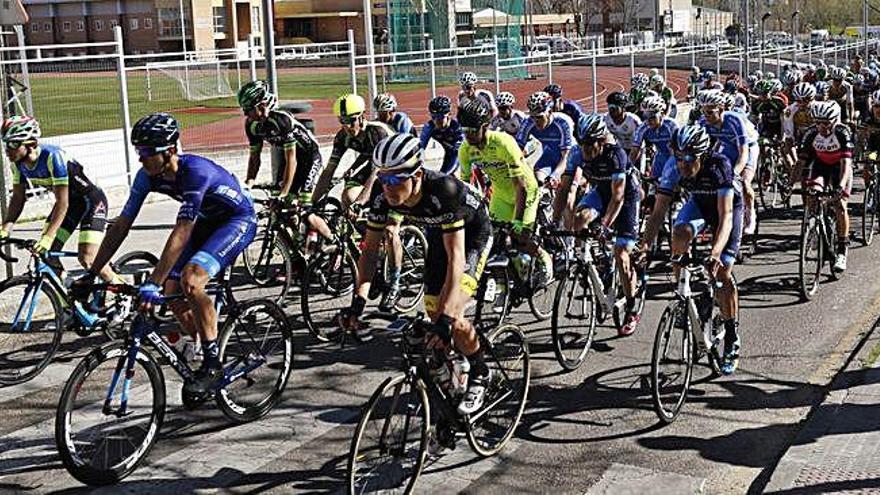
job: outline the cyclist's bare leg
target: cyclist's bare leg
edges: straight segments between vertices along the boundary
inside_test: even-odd
[[[754,211],[755,205],[755,196],[752,182],[755,175],[755,169],[744,168],[741,175],[743,184],[743,197],[746,209],[746,214],[751,214],[748,212]]]
[[[738,290],[733,282],[732,273],[733,265],[729,266],[724,266],[717,271],[717,280],[722,283],[722,287],[716,290],[716,296],[722,317],[726,320],[738,317]]]
[[[344,211],[348,211],[349,208],[354,202],[358,197],[363,189],[363,186],[351,186],[345,188],[342,192],[340,197],[342,205]]]
[[[212,341],[217,339],[217,316],[212,299],[205,291],[205,287],[210,280],[210,275],[200,266],[193,264],[187,264],[181,274],[180,287],[193,312],[194,321],[199,335],[203,340]]]
[[[99,243],[79,243],[78,248],[78,260],[83,268],[88,269],[92,266],[100,245]],[[117,281],[118,276],[113,270],[109,263],[102,268],[99,275],[103,281],[110,283]]]
[[[626,247],[618,246],[614,246],[614,255],[617,266],[621,274],[621,279],[625,295],[629,298],[634,298],[636,286],[636,275],[631,262],[630,250]]]
[[[675,255],[683,255],[688,253],[691,241],[694,236],[691,226],[686,224],[674,226],[671,246],[672,254]],[[676,265],[673,265],[674,278],[678,280],[680,268]]]
[[[306,218],[307,223],[312,230],[314,230],[325,239],[329,240],[333,239],[333,235],[330,229],[325,220],[321,217],[317,215],[313,214],[309,214]]]
[[[400,230],[400,224],[396,223],[392,225],[386,225],[384,231],[385,247],[388,254],[388,258],[392,263],[391,272],[399,277],[403,261],[403,248],[401,243],[399,234]],[[398,280],[390,280],[391,283],[396,283]]]
[[[182,332],[191,336],[197,336],[197,326],[193,312],[185,300],[178,299],[173,301],[168,304],[180,325]],[[174,295],[180,293],[180,285],[178,281],[174,280],[167,280],[164,286],[164,295]]]

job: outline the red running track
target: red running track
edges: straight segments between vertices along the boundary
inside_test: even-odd
[[[244,132],[244,117],[236,110],[229,110],[230,118],[212,123],[183,130],[183,143],[186,149],[194,151],[239,146],[243,147],[247,144]],[[591,66],[565,66],[553,69],[554,82],[563,86],[566,99],[576,99],[587,111],[592,109],[591,88]],[[597,71],[598,79],[598,109],[604,111],[606,94],[615,91],[626,91],[629,86],[630,72],[628,67],[599,67]],[[408,113],[416,125],[421,125],[429,119],[427,104],[430,99],[430,89],[395,92],[400,109]],[[332,112],[332,99],[311,100],[313,108],[307,116],[315,121],[317,135],[328,136],[335,133],[339,126]],[[528,95],[543,88],[548,82],[546,78],[531,80],[518,80],[501,83],[503,90],[511,92],[517,97],[517,108],[523,108]],[[668,83],[680,101],[686,94],[688,72],[680,70],[669,70]],[[458,93],[458,86],[438,87],[438,94],[446,94],[454,99]],[[488,83],[487,88],[494,91],[494,86]],[[643,71],[647,72],[647,68],[638,68]]]

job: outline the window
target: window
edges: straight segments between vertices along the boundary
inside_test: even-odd
[[[260,11],[260,7],[252,7],[251,22],[252,32],[261,32]]]
[[[456,28],[459,30],[468,30],[472,28],[472,14],[469,12],[457,12],[456,15]]]
[[[133,30],[137,30],[139,27],[139,19],[137,18],[130,18],[129,21],[130,29]]]
[[[100,20],[95,20],[95,30],[98,31],[103,31],[104,27],[104,21],[99,19]]]
[[[153,24],[152,19],[153,18],[145,17],[144,20],[143,25],[144,29],[152,29]]]
[[[76,30],[79,32],[81,32],[85,30],[85,25],[84,21],[80,20],[78,21],[76,21]]]
[[[31,31],[32,33],[36,33],[39,32],[39,24],[35,22],[31,24]]]
[[[44,31],[47,32],[51,32],[52,30],[52,25],[50,22],[46,22],[45,24],[44,22]]]
[[[181,35],[180,10],[172,8],[159,8],[157,11],[159,26],[159,35],[179,38]]]
[[[111,30],[117,26],[118,24],[118,20],[116,19],[111,19],[109,23]]]
[[[213,18],[214,34],[222,34],[226,32],[226,16],[225,7],[213,7]]]
[[[64,21],[63,24],[63,31],[66,32],[70,32],[71,30],[71,22],[69,21]]]

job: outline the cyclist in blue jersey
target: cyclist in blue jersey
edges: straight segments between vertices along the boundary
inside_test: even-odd
[[[7,213],[0,228],[0,239],[8,236],[21,214],[27,198],[26,189],[34,187],[43,187],[52,192],[55,198],[55,203],[43,228],[42,235],[35,247],[38,252],[59,251],[77,227],[80,229],[79,242],[79,260],[83,267],[88,268],[92,266],[107,223],[107,199],[103,191],[92,183],[85,174],[82,166],[59,147],[40,143],[41,129],[38,120],[28,116],[14,116],[6,119],[2,127],[2,138],[7,156],[12,165],[12,195],[9,202]],[[112,281],[117,277],[109,266],[99,271],[104,281]],[[49,259],[50,264],[60,272],[64,268],[54,259]]]
[[[416,137],[417,133],[414,124],[407,114],[398,110],[398,105],[395,97],[389,93],[381,93],[374,98],[373,103],[373,107],[376,112],[377,117],[377,121],[384,123],[393,129],[398,133],[415,135]]]
[[[650,177],[659,178],[662,173],[663,167],[671,155],[670,140],[673,133],[678,127],[675,121],[665,115],[666,104],[661,96],[647,97],[641,105],[645,119],[636,130],[633,140],[633,147],[630,152],[630,159],[632,163],[639,163],[644,146],[654,146],[654,157],[650,169]]]
[[[165,294],[183,293],[185,299],[171,304],[171,308],[186,333],[200,336],[204,360],[193,381],[184,385],[194,394],[204,394],[213,388],[223,377],[217,340],[217,315],[212,298],[205,293],[205,286],[210,280],[231,264],[255,237],[257,222],[252,200],[243,190],[235,176],[207,158],[190,154],[178,154],[179,124],[170,114],[156,112],[141,119],[132,128],[131,141],[137,150],[142,167],[135,177],[128,200],[119,217],[115,220],[99,250],[91,273],[77,283],[91,283],[94,271],[106,265],[125,239],[149,192],[160,192],[181,202],[175,225],[166,243],[159,261],[146,282],[140,286],[141,309],[147,310]]]
[[[711,139],[704,127],[688,125],[676,130],[672,140],[674,155],[665,167],[658,189],[658,200],[646,224],[645,233],[641,242],[641,252],[646,253],[655,239],[661,225],[665,220],[666,210],[676,187],[690,193],[689,198],[679,213],[674,223],[672,246],[673,255],[688,253],[693,237],[699,234],[710,223],[715,229],[707,267],[712,277],[723,285],[715,292],[724,321],[725,333],[725,350],[720,371],[726,375],[732,374],[737,368],[741,346],[737,316],[739,308],[737,289],[732,277],[732,272],[742,236],[743,204],[741,185],[734,171],[733,165],[724,154],[711,151]]]
[[[535,165],[535,175],[539,183],[549,180],[551,187],[555,189],[565,169],[573,142],[572,123],[569,117],[564,114],[552,111],[553,103],[552,97],[545,92],[537,92],[531,95],[527,104],[530,116],[523,124],[517,137],[517,141],[521,149],[525,149],[531,136],[536,139],[542,144],[542,153]]]
[[[758,132],[754,125],[749,121],[747,116],[737,112],[724,110],[725,101],[729,96],[717,91],[710,91],[704,97],[702,103],[702,110],[703,116],[698,123],[704,126],[709,134],[720,146],[720,150],[734,165],[735,172],[742,178],[745,203],[745,220],[744,233],[750,235],[754,233],[756,221],[756,212],[754,208],[754,194],[752,182],[756,171],[759,155]]]
[[[619,331],[620,336],[628,336],[635,332],[640,320],[635,298],[637,281],[630,259],[630,252],[637,242],[639,235],[639,219],[640,185],[638,175],[630,162],[625,150],[615,142],[608,130],[603,116],[599,114],[583,114],[577,125],[577,135],[578,147],[569,161],[560,195],[568,193],[566,182],[578,183],[581,173],[590,185],[590,189],[579,202],[571,227],[575,231],[583,230],[595,221],[599,221],[603,234],[608,236],[613,229],[615,235],[614,246],[615,261],[621,272],[621,279],[627,303],[625,320]]]
[[[423,126],[420,138],[420,146],[422,150],[426,149],[431,139],[441,145],[444,151],[444,157],[440,171],[445,174],[457,173],[458,167],[458,151],[461,144],[464,139],[464,135],[460,125],[456,119],[451,116],[452,106],[452,101],[448,96],[441,95],[430,100],[428,108],[432,119]]]
[[[554,104],[553,105],[552,111],[556,112],[560,112],[566,115],[576,124],[584,112],[583,108],[574,100],[563,100],[563,90],[561,86],[557,84],[550,84],[545,87],[543,91],[549,94],[553,99]]]

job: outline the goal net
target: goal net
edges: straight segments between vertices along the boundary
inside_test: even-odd
[[[190,101],[198,101],[233,96],[235,93],[229,84],[229,70],[228,63],[219,61],[212,61],[198,62],[189,61],[185,62],[175,62],[153,63],[147,64],[147,69],[163,75],[175,82],[183,99]]]

